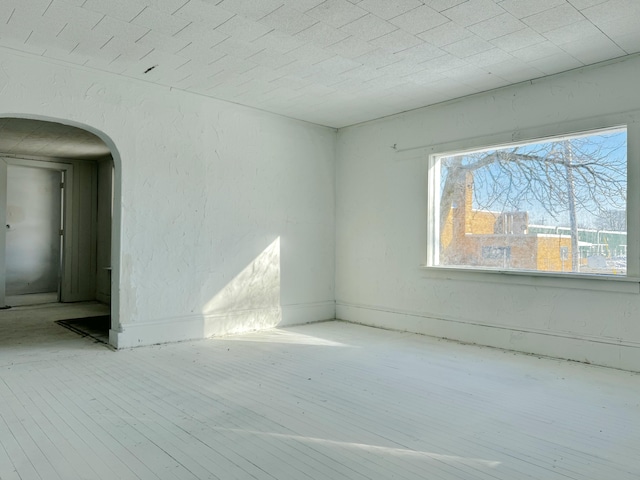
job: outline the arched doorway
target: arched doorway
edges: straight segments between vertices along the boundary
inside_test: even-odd
[[[4,226],[0,239],[0,306],[25,305],[31,302],[75,302],[98,301],[111,306],[111,332],[118,329],[117,288],[112,288],[118,276],[119,239],[119,156],[112,141],[105,134],[87,126],[50,118],[29,118],[11,115],[0,118],[0,224]]]

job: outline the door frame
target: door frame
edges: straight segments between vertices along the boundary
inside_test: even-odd
[[[114,169],[113,182],[111,250],[111,265],[112,269],[111,284],[111,328],[109,334],[109,343],[114,347],[118,348],[118,336],[122,332],[120,291],[122,270],[122,216],[122,192],[123,188],[122,159],[119,149],[113,139],[106,133],[88,123],[38,113],[12,112],[1,111],[0,118],[14,118],[38,120],[72,126],[83,129],[96,135],[106,144],[110,151]],[[0,265],[4,276],[4,250],[4,235],[0,235]],[[5,305],[4,290],[4,282],[0,282],[0,308]],[[3,180],[0,167],[0,182],[0,186],[6,184],[6,172]],[[88,112],[87,116],[98,120],[100,117]],[[0,208],[3,218],[5,215],[5,208]],[[4,164],[0,160],[0,165]],[[129,142],[129,146],[133,145]]]
[[[0,183],[3,187],[0,196],[0,225],[6,225],[7,190],[7,166],[17,166],[53,170],[63,172],[64,184],[62,199],[62,230],[63,228],[61,255],[59,285],[59,301],[63,302],[71,287],[71,280],[66,272],[71,272],[72,250],[73,246],[67,235],[73,222],[73,165],[56,161],[37,160],[4,155],[0,157]],[[6,306],[6,228],[3,228],[3,233],[0,237],[0,252],[2,252],[0,263],[0,306]]]

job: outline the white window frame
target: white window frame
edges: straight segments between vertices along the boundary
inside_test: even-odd
[[[640,293],[640,111],[622,114],[605,116],[523,130],[467,139],[402,151],[402,155],[421,153],[426,162],[427,180],[426,251],[421,269],[428,278],[541,286],[635,293]],[[542,142],[560,137],[624,127],[627,131],[627,276],[592,275],[576,273],[544,272],[486,269],[472,267],[437,265],[439,250],[439,225],[437,221],[439,209],[440,183],[439,170],[436,166],[437,158],[468,151],[475,151],[538,141]]]

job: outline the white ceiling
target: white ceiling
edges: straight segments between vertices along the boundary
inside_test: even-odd
[[[341,127],[458,97],[567,70],[640,51],[640,0],[27,0],[1,0],[0,5],[0,46],[135,78],[249,106],[332,127]]]
[[[52,122],[15,118],[0,118],[0,153],[21,156],[40,156],[79,159],[97,159],[110,155],[110,150],[104,142],[94,134],[79,128]]]

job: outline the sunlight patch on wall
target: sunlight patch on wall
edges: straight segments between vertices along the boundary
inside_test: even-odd
[[[280,304],[281,273],[280,268],[280,237],[278,237],[208,302],[203,306],[203,313],[205,317],[204,332],[204,337],[219,334],[230,334],[256,330],[261,330],[277,326],[282,318],[282,312]]]

